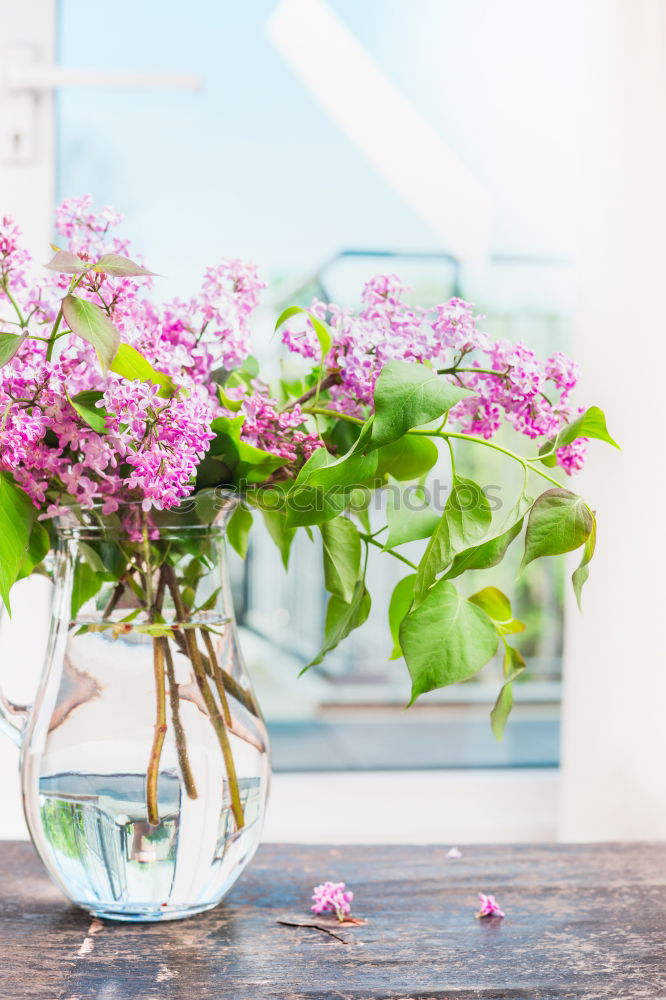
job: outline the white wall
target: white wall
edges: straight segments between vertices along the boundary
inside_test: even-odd
[[[54,161],[54,103],[52,90],[32,91],[10,89],[6,80],[13,66],[39,65],[44,68],[55,61],[55,0],[0,0],[0,182],[1,214],[10,214],[21,221],[28,248],[40,260],[44,257],[51,239],[55,184]]]
[[[580,617],[572,604],[569,615],[564,690],[563,772],[560,833],[568,840],[666,838],[666,724],[666,620],[663,426],[664,420],[666,350],[666,4],[659,0],[589,0],[588,79],[584,94],[583,168],[584,192],[579,269],[581,296],[574,353],[585,369],[584,397],[606,408],[610,428],[623,447],[622,453],[597,444],[580,489],[599,511],[599,544],[584,598],[584,615]]]
[[[49,91],[38,94],[10,91],[5,80],[12,62],[36,60],[48,65],[55,59],[55,0],[0,0],[0,215],[8,214],[20,220],[28,247],[38,260],[44,259],[51,238],[55,180],[53,93]],[[0,646],[0,679],[15,700],[29,699],[43,659],[43,630],[46,620],[44,606],[45,596],[38,580],[15,598],[15,626],[10,639],[4,626]],[[0,812],[0,837],[6,838],[24,835],[24,822],[20,806],[17,748],[0,733],[0,795],[3,806]]]

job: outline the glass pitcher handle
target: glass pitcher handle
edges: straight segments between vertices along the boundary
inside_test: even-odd
[[[30,715],[31,706],[14,704],[6,695],[0,683],[0,730],[6,734],[17,746],[21,746],[25,729]],[[0,625],[6,612],[1,601],[0,603]]]
[[[0,687],[0,728],[17,746],[21,746],[25,729],[29,718],[31,707],[22,705],[15,704],[8,699]]]

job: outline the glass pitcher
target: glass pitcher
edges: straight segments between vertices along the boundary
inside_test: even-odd
[[[72,511],[55,518],[54,601],[45,669],[33,707],[16,707],[3,694],[0,706],[4,726],[20,746],[24,809],[32,840],[50,875],[70,900],[100,918],[141,921],[176,919],[214,907],[234,884],[258,846],[267,797],[270,768],[267,734],[238,644],[227,570],[224,529],[238,501],[225,497],[208,524],[184,514],[150,516],[132,506],[105,517],[98,511]]]

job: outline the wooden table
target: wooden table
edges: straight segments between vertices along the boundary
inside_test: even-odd
[[[67,904],[47,878],[30,844],[4,843],[0,845],[0,1000],[82,1000],[87,997],[102,1000],[225,1000],[491,1000],[561,998],[584,1000],[665,1000],[666,991],[666,845],[476,846],[465,848],[462,860],[449,860],[441,847],[264,847],[225,903],[205,915],[161,925],[102,924]],[[283,926],[277,920],[308,921],[311,886],[327,878],[346,881],[356,894],[355,914],[368,919],[364,926],[334,928],[347,944],[316,928]],[[505,920],[474,920],[478,891],[495,894],[506,912]]]

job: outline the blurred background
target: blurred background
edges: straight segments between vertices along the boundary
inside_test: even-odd
[[[245,652],[271,732],[276,776],[265,837],[286,841],[453,842],[556,839],[654,839],[666,837],[663,612],[663,465],[658,447],[664,356],[661,289],[666,255],[666,9],[660,0],[331,0],[191,0],[186,8],[171,0],[116,0],[113,9],[79,0],[0,0],[0,212],[18,218],[35,258],[47,260],[55,202],[85,193],[125,214],[123,230],[160,278],[157,294],[186,296],[196,290],[206,264],[237,255],[258,262],[268,286],[257,322],[256,354],[269,361],[279,349],[270,335],[276,314],[288,303],[308,304],[313,295],[354,308],[365,280],[377,273],[395,272],[414,288],[414,301],[432,303],[459,294],[475,303],[490,334],[524,340],[544,355],[562,349],[581,361],[585,374],[578,401],[603,407],[623,453],[595,446],[577,486],[598,510],[600,538],[582,618],[570,603],[567,561],[533,566],[518,580],[516,559],[492,574],[529,627],[521,647],[529,665],[503,743],[494,742],[487,719],[498,687],[499,667],[492,664],[473,682],[427,696],[405,713],[409,681],[403,661],[391,661],[385,610],[395,579],[382,564],[370,569],[373,612],[367,625],[303,678],[296,676],[318,647],[326,602],[318,559],[307,540],[297,547],[287,576],[269,540],[256,528],[247,564],[233,564],[234,589]],[[2,682],[13,697],[30,699],[39,670],[48,595],[40,584],[28,583],[1,643]],[[7,740],[0,750],[0,837],[24,836],[14,750]],[[501,464],[476,456],[467,471],[511,504],[512,490]]]

